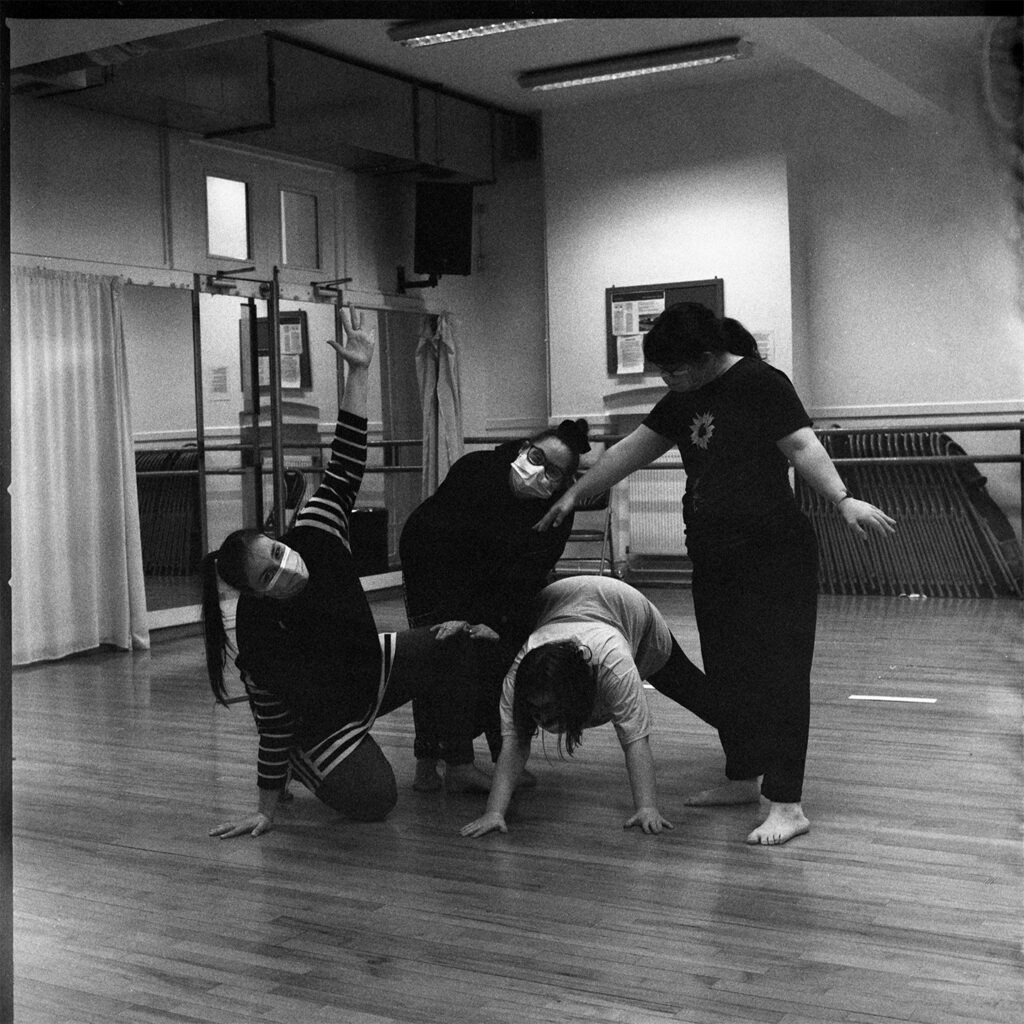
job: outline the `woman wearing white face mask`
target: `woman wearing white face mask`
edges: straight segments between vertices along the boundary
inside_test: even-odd
[[[533,625],[528,619],[531,600],[544,586],[563,551],[573,524],[568,516],[557,529],[541,534],[531,528],[574,480],[581,455],[589,451],[586,420],[567,420],[524,441],[504,443],[492,450],[468,453],[454,464],[436,492],[413,512],[405,524],[399,544],[410,626],[437,625],[439,639],[475,624],[473,637],[497,642],[472,646],[477,663],[472,672],[480,698],[476,735],[484,731],[494,760],[501,744],[497,705],[504,672]],[[439,700],[418,698],[413,701],[417,766],[414,788],[426,791],[441,787],[436,768],[439,755],[438,737],[449,712]],[[491,778],[479,769],[470,784],[448,777],[449,788],[487,790]],[[473,754],[471,738],[458,757],[471,766]]]
[[[347,344],[330,341],[349,368],[330,460],[319,488],[297,516],[293,527],[279,540],[251,530],[236,531],[203,560],[203,608],[207,668],[215,699],[225,704],[224,671],[229,644],[220,610],[218,578],[240,592],[236,616],[237,662],[259,733],[256,812],[219,824],[209,834],[223,838],[249,834],[257,836],[269,830],[290,772],[323,802],[355,820],[371,821],[383,819],[398,799],[393,770],[369,732],[376,718],[436,687],[452,710],[441,738],[443,749],[455,749],[462,741],[459,731],[471,727],[474,694],[461,667],[473,642],[463,634],[441,645],[428,628],[379,635],[356,569],[349,541],[349,518],[365,468],[367,371],[374,345],[346,308],[340,317]]]

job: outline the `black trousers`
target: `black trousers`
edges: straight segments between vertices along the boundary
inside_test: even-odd
[[[448,765],[470,764],[474,761],[473,739],[481,734],[485,736],[492,759],[496,761],[501,748],[501,736],[499,706],[502,686],[506,672],[513,662],[519,646],[499,641],[476,640],[468,642],[471,648],[461,666],[473,694],[473,701],[468,720],[462,721],[460,739],[456,746],[445,749],[443,737],[457,711],[442,691],[416,697],[413,701],[414,739],[414,754],[417,759],[444,759]]]
[[[763,774],[762,795],[774,802],[800,802],[808,742],[810,703],[810,675],[815,640],[818,582],[817,542],[809,520],[797,511],[742,542],[728,546],[694,545],[689,552],[693,565],[692,591],[705,673],[719,696],[718,730],[726,758],[726,777],[745,780]]]
[[[649,675],[647,681],[658,691],[695,714],[708,724],[717,729],[721,716],[721,704],[719,691],[708,680],[703,672],[686,657],[673,636],[671,653],[665,665]]]
[[[450,749],[443,759],[450,765],[468,764],[474,761],[473,740],[481,734],[485,736],[492,760],[496,761],[502,747],[499,706],[503,680],[524,638],[494,641],[477,640],[472,642],[463,664],[463,669],[476,695],[470,721],[461,723],[463,736],[457,747]],[[454,711],[443,694],[416,696],[413,701],[414,739],[414,754],[417,759],[436,760],[442,757],[442,737]],[[434,589],[424,572],[411,572],[407,569],[404,574],[405,604],[410,627],[432,626],[456,617],[437,605]]]

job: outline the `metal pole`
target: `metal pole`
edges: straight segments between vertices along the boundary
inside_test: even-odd
[[[12,753],[13,749],[12,670],[10,657],[5,653],[0,659],[0,1020],[14,1020],[13,851]],[[11,580],[12,573],[11,472],[12,399],[10,386],[12,337],[10,291],[0,289],[0,651],[11,652],[13,614]],[[11,159],[10,130],[0,131],[0,180],[10,182]],[[10,67],[10,31],[6,19],[0,19],[0,67]],[[0,250],[0,281],[10,282],[11,265],[10,246],[5,244]],[[0,235],[6,243],[10,236],[10,201],[0,204]],[[3,88],[0,92],[0,119],[9,126],[11,109],[9,91]]]
[[[271,437],[275,534],[280,537],[286,530],[285,507],[284,464],[282,438],[282,412],[280,379],[281,371],[279,304],[279,267],[274,265],[271,288],[268,299],[270,337],[269,341]]]
[[[201,275],[194,274],[191,301],[194,373],[194,386],[197,462],[198,473],[197,480],[197,496],[199,507],[200,533],[200,547],[204,555],[208,550],[208,529],[204,415],[200,309]]]
[[[255,300],[250,297],[247,301],[247,306],[249,333],[248,355],[249,367],[247,397],[250,414],[251,441],[250,456],[252,464],[250,478],[253,488],[253,508],[256,528],[261,530],[264,518],[263,505],[262,454],[260,436],[260,393],[259,370],[259,349],[257,315]]]

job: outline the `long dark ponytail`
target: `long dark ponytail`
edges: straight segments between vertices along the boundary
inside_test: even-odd
[[[262,534],[252,529],[236,530],[226,538],[218,550],[205,555],[200,563],[202,590],[202,616],[207,673],[213,694],[218,703],[228,706],[224,676],[229,650],[233,649],[225,628],[220,602],[220,580],[240,591],[248,590],[245,571],[250,544]]]
[[[756,339],[739,321],[732,318],[724,317],[720,322],[721,329],[727,343],[729,352],[741,356],[757,359],[761,358]]]

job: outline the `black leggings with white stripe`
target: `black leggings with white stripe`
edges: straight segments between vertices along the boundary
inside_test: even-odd
[[[475,692],[462,666],[472,653],[468,646],[474,642],[464,635],[440,642],[428,627],[390,634],[385,651],[393,640],[393,654],[389,673],[386,664],[383,696],[375,716],[368,714],[368,723],[362,738],[343,759],[334,764],[326,774],[314,774],[310,762],[303,753],[296,751],[292,759],[294,773],[323,803],[355,820],[376,821],[384,819],[397,802],[397,787],[392,766],[369,733],[373,721],[420,696],[430,694],[449,711],[442,721],[442,741],[446,748],[456,749],[462,741],[467,722],[472,722]]]

